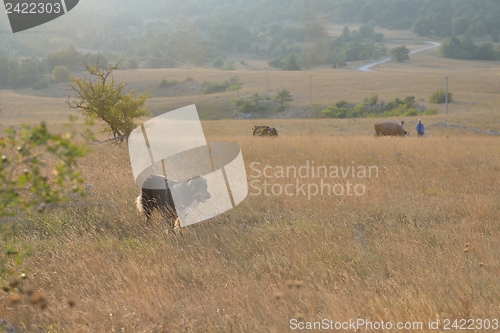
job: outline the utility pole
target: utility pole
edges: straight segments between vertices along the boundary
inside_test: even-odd
[[[170,63],[170,59],[167,55],[168,59],[168,70],[170,76],[170,67],[171,67]]]
[[[269,83],[268,74],[268,70],[266,70],[266,80],[267,90],[266,95],[269,95]]]
[[[310,105],[312,105],[312,77],[310,74]]]
[[[448,114],[448,78],[446,75],[446,89],[445,96],[446,110],[446,114]]]

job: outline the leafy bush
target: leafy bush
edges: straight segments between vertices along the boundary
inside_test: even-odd
[[[223,83],[213,82],[205,82],[203,87],[200,91],[199,94],[210,94],[225,91],[237,91],[241,88],[241,84],[237,76],[233,76],[229,81],[224,81]]]
[[[228,88],[227,87],[226,83],[210,82],[205,82],[204,86],[203,87],[200,91],[200,94],[210,94],[219,92],[224,91]]]
[[[36,90],[40,89],[44,89],[48,87],[48,82],[46,78],[44,77],[42,77],[34,84],[32,88]]]
[[[268,62],[271,67],[278,68],[282,68],[282,64],[283,60],[279,58],[274,58],[272,59],[268,61],[270,62]]]
[[[440,104],[445,103],[446,101],[446,92],[443,90],[438,90],[431,95],[429,100],[431,103]],[[448,92],[448,102],[451,102],[453,99],[453,94],[450,92]]]
[[[281,61],[282,67],[283,70],[292,71],[294,71],[301,70],[301,66],[299,64],[298,59],[295,53],[291,53],[291,54]]]
[[[264,98],[257,93],[256,93],[249,99],[243,99],[243,98],[235,100],[232,101],[233,106],[236,107],[238,112],[241,113],[257,113],[265,110],[266,106],[264,102],[265,98]]]
[[[66,82],[70,81],[70,76],[71,74],[68,68],[64,66],[56,66],[52,72],[52,74],[53,78],[56,83],[62,82]]]
[[[224,64],[224,61],[220,58],[219,58],[213,62],[213,66],[217,68],[221,68]]]
[[[175,80],[170,81],[170,82],[165,79],[163,79],[160,84],[159,87],[160,88],[161,88],[165,89],[173,86],[179,82]]]
[[[372,97],[367,97],[363,99],[362,103],[356,104],[350,104],[346,101],[340,101],[333,105],[326,107],[321,113],[322,117],[341,118],[351,118],[382,117],[413,116],[416,116],[422,114],[415,106],[415,96],[408,96],[403,100],[396,98],[392,101],[385,103],[382,100],[380,103],[377,95],[373,95]]]
[[[467,60],[500,60],[500,50],[496,48],[494,44],[490,43],[482,43],[481,45],[477,46],[473,41],[468,38],[464,38],[461,40],[454,36],[444,40],[440,47],[440,51],[444,57],[449,58]]]

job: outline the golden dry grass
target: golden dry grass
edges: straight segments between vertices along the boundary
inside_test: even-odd
[[[436,318],[482,318],[498,316],[500,242],[498,189],[499,185],[500,148],[496,138],[479,136],[412,138],[375,138],[368,136],[283,135],[277,139],[268,140],[249,137],[246,122],[232,127],[246,134],[214,135],[221,122],[204,123],[208,138],[236,142],[242,147],[249,180],[256,172],[249,168],[252,161],[273,166],[302,166],[307,162],[330,166],[378,166],[380,176],[369,179],[347,179],[367,186],[364,196],[316,196],[309,200],[303,196],[249,196],[239,207],[210,221],[187,227],[183,236],[166,235],[164,223],[158,218],[147,224],[134,210],[133,203],[137,190],[128,167],[127,147],[94,146],[94,152],[82,162],[82,168],[94,194],[89,201],[103,205],[48,214],[16,225],[19,242],[28,242],[35,251],[25,262],[30,267],[29,282],[48,293],[49,306],[43,311],[30,305],[2,303],[2,316],[29,331],[42,327],[56,331],[87,332],[121,331],[130,332],[168,332],[177,331],[212,332],[237,331],[279,332],[288,331],[290,319],[299,316],[306,320],[364,318],[389,321],[425,321]],[[270,183],[295,183],[295,179],[268,179]],[[306,184],[319,183],[319,179],[302,179]],[[330,182],[345,182],[345,179],[324,179]],[[291,284],[288,280],[300,281],[299,287]],[[68,307],[68,299],[77,305]]]
[[[31,244],[34,254],[26,259],[30,286],[47,292],[48,307],[42,311],[24,300],[14,304],[4,295],[0,301],[0,317],[27,331],[84,332],[286,332],[293,317],[315,322],[324,318],[340,321],[362,318],[378,321],[423,321],[438,318],[499,318],[500,243],[499,204],[500,147],[497,136],[480,135],[467,131],[432,126],[433,122],[445,121],[477,128],[500,130],[500,117],[494,110],[500,98],[494,84],[499,73],[496,63],[474,63],[474,68],[464,69],[462,62],[437,59],[423,53],[412,57],[411,65],[390,63],[377,68],[375,73],[360,73],[352,69],[286,73],[270,71],[271,89],[288,88],[296,97],[295,108],[308,104],[308,79],[311,74],[317,87],[314,102],[328,104],[343,98],[353,103],[376,93],[384,100],[411,95],[427,99],[429,94],[443,85],[445,75],[450,76],[450,88],[458,101],[450,106],[451,114],[422,117],[430,135],[425,138],[373,138],[373,119],[343,120],[280,119],[247,121],[203,121],[207,141],[235,141],[242,149],[249,180],[255,173],[250,167],[251,163],[300,167],[308,162],[328,166],[378,166],[378,177],[346,180],[367,186],[363,196],[279,196],[251,195],[235,209],[209,221],[186,227],[182,236],[165,235],[165,223],[157,217],[148,223],[133,208],[138,191],[130,171],[127,146],[93,145],[93,152],[80,163],[85,179],[92,187],[89,207],[49,213],[16,223],[12,228],[17,242]],[[63,97],[37,98],[0,90],[2,127],[46,119],[59,132],[68,112]],[[188,70],[179,69],[168,71],[118,71],[116,81],[125,80],[140,91],[156,88],[162,78],[184,79]],[[148,103],[156,114],[186,104],[216,101],[217,105],[227,105],[236,92],[205,96],[153,98]],[[246,85],[240,94],[265,93],[265,71],[234,71]],[[273,124],[279,129],[279,139],[252,138],[249,130],[253,124]],[[229,72],[204,70],[190,72],[196,82],[226,80]],[[271,184],[295,183],[295,179],[268,179]],[[305,184],[318,184],[320,179],[301,179]],[[343,178],[324,181],[345,183]]]

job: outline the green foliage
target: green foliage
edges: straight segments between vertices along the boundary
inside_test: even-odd
[[[77,164],[78,159],[85,156],[89,150],[83,146],[74,142],[74,133],[69,133],[63,136],[50,133],[43,121],[38,125],[23,125],[21,130],[10,129],[6,130],[6,138],[0,138],[0,224],[34,214],[43,212],[48,209],[68,206],[71,202],[84,197],[83,179]],[[3,237],[0,241],[0,281],[4,292],[12,292],[10,301],[14,303],[20,300],[28,270],[24,263],[25,257],[31,253],[30,246],[17,244],[10,239],[11,235],[7,228],[2,228]],[[49,166],[43,161],[48,159],[57,161],[53,165]]]
[[[220,58],[216,59],[213,63],[213,66],[217,68],[219,68],[223,67],[224,63],[224,61]]]
[[[265,103],[265,99],[256,92],[250,99],[237,99],[232,101],[232,105],[236,108],[238,113],[242,113],[246,114],[251,113],[258,113],[263,111],[267,108]]]
[[[361,104],[350,104],[346,101],[342,100],[328,107],[321,111],[321,117],[340,118],[354,118],[377,117],[415,116],[416,116],[422,113],[415,107],[415,96],[408,96],[403,100],[396,98],[388,103],[380,102],[377,95],[372,95],[374,96],[364,98]]]
[[[108,68],[110,65],[109,61],[107,56],[100,52],[96,53],[94,53],[82,54],[81,59],[82,57],[82,61],[78,63],[77,70],[77,71],[81,71],[85,67],[82,65],[87,64],[94,64],[94,63],[98,64],[99,68],[104,69]]]
[[[309,41],[314,41],[318,40],[327,36],[326,28],[322,25],[319,23],[314,21],[310,21],[305,24],[301,29],[302,37],[303,35],[304,40]]]
[[[126,83],[115,86],[115,81],[112,73],[117,67],[101,70],[96,66],[92,67],[87,65],[87,71],[94,78],[81,77],[79,78],[71,77],[72,83],[72,88],[77,94],[80,100],[71,102],[70,106],[78,109],[87,117],[104,122],[104,131],[112,133],[114,138],[121,141],[127,138],[133,129],[136,127],[135,120],[147,114],[148,112],[144,105],[149,95],[149,91],[135,99],[135,91],[132,89],[128,95],[123,92]]]
[[[481,60],[500,60],[500,51],[493,45],[495,44],[490,43],[486,42],[488,43],[483,43],[477,47],[477,48],[474,53],[474,59]]]
[[[43,89],[47,88],[48,86],[48,81],[45,77],[41,77],[33,86],[32,88],[36,90]]]
[[[216,45],[216,48],[222,51],[233,51],[244,52],[248,50],[252,41],[254,40],[254,37],[247,27],[240,23],[236,23],[236,21],[229,21],[225,20],[217,22],[214,20],[208,29],[208,35],[211,42]]]
[[[358,32],[351,32],[345,42],[366,40],[374,26],[392,29],[407,29],[411,27],[415,33],[425,36],[451,37],[453,12],[450,0],[429,1],[425,0],[377,0],[295,1],[291,2],[262,0],[229,2],[220,0],[207,1],[195,0],[185,2],[171,0],[160,2],[153,6],[139,7],[110,0],[91,8],[87,15],[76,18],[72,21],[72,29],[63,29],[62,23],[54,22],[56,30],[64,31],[63,36],[42,35],[13,39],[6,35],[0,37],[0,45],[9,45],[20,54],[41,56],[65,46],[67,38],[72,38],[77,48],[86,49],[108,48],[110,52],[119,52],[128,56],[146,57],[156,48],[164,54],[180,62],[204,63],[208,59],[216,59],[220,52],[246,52],[254,49],[257,40],[269,38],[278,46],[285,40],[291,43],[307,40],[312,41],[325,39],[322,29],[317,29],[318,23],[314,21],[319,17],[330,19],[337,23],[361,22],[367,26],[361,26]],[[500,4],[496,1],[476,0],[456,1],[455,27],[457,36],[466,33],[468,37],[494,36],[493,31],[500,28]],[[301,27],[278,24],[273,22],[283,22],[302,23]],[[167,23],[160,20],[162,13],[168,13],[169,19]],[[58,64],[74,69],[64,63],[58,63],[48,68],[49,72]],[[116,8],[120,8],[119,15],[109,16]],[[75,31],[84,31],[83,36],[75,37]],[[373,41],[381,41],[380,36],[368,38]],[[187,17],[194,17],[194,22],[188,21]],[[272,49],[270,56],[277,56]],[[154,22],[150,17],[159,17]],[[87,17],[92,17],[90,24]],[[286,53],[279,56],[286,57]]]
[[[234,62],[233,61],[229,61],[220,69],[225,70],[235,70]]]
[[[237,91],[241,88],[241,84],[237,76],[233,76],[229,81],[224,81],[223,83],[213,82],[205,82],[203,87],[202,88],[199,93],[202,94],[211,94],[226,91]]]
[[[84,156],[88,151],[85,147],[73,142],[73,137],[71,133],[64,136],[53,134],[48,131],[46,124],[43,122],[37,126],[24,125],[20,132],[10,128],[6,131],[7,137],[0,140],[1,155],[0,170],[0,219],[28,214],[65,203],[69,201],[68,193],[83,194],[81,174],[78,170],[77,159]],[[48,155],[54,156],[59,162],[47,171],[44,161]]]
[[[363,39],[364,38],[369,39],[373,37],[375,33],[374,28],[370,26],[366,25],[364,25],[359,28],[359,33]]]
[[[416,33],[420,36],[429,36],[433,33],[432,32],[431,24],[424,18],[421,17],[415,21],[412,27],[412,31]]]
[[[76,71],[80,70],[83,63],[83,55],[77,51],[74,45],[69,45],[66,49],[56,52],[51,53],[47,56],[46,60],[47,68],[51,73],[56,66],[63,66],[67,68],[71,71]]]
[[[441,104],[446,102],[446,92],[443,90],[439,90],[430,95],[429,101],[432,103],[439,104]],[[453,100],[453,94],[450,92],[448,92],[448,102],[454,101]]]
[[[155,49],[150,52],[148,57],[146,61],[146,64],[148,68],[156,69],[157,68],[167,68],[169,65],[169,61],[166,56],[164,52],[163,52],[159,49]]]
[[[345,101],[343,100],[338,102],[334,105],[333,106],[329,106],[325,109],[321,111],[321,115],[324,117],[337,118],[344,118],[346,117],[349,110],[349,104]]]
[[[66,82],[70,81],[70,76],[71,74],[67,67],[61,66],[57,66],[53,69],[52,74],[52,75],[54,82],[58,83],[61,82]]]
[[[15,57],[4,57],[0,59],[0,88],[8,88],[6,87],[15,88],[32,86],[41,78],[45,71],[42,62],[36,58],[22,59]]]
[[[211,94],[224,91],[228,88],[228,84],[226,82],[222,83],[214,82],[205,82],[203,87],[200,91],[199,93],[202,94]]]
[[[196,66],[200,67],[203,66],[207,59],[207,52],[205,47],[200,45],[198,45],[192,48],[189,58],[190,62]]]
[[[409,54],[410,50],[405,46],[404,45],[396,47],[392,49],[391,49],[390,53],[393,58],[394,59],[398,62],[402,62],[405,60],[409,60]]]
[[[174,79],[175,80],[167,81],[166,79],[162,79],[161,84],[160,82],[159,88],[160,88],[164,89],[169,88],[179,83]]]
[[[273,100],[279,104],[279,105],[276,109],[277,112],[283,111],[288,104],[289,103],[293,101],[293,98],[291,94],[288,90],[284,88],[284,89],[278,91]]]
[[[270,60],[268,61],[270,62],[268,62],[271,67],[278,68],[282,68],[282,66],[283,60],[279,58],[274,58]]]
[[[282,65],[282,69],[285,70],[290,71],[294,71],[301,70],[297,57],[295,53],[291,53],[291,54],[284,59],[283,58]]]
[[[440,51],[444,57],[449,58],[467,60],[500,60],[500,50],[491,43],[483,43],[478,46],[468,38],[465,37],[461,40],[454,36],[444,40],[440,47]]]

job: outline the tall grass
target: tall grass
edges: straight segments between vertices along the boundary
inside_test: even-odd
[[[134,211],[133,202],[138,192],[128,167],[127,147],[94,146],[94,151],[82,164],[84,175],[92,187],[90,201],[101,205],[39,215],[11,226],[18,243],[30,243],[34,254],[25,261],[31,269],[27,282],[48,292],[49,306],[43,311],[24,303],[12,305],[5,299],[1,300],[2,317],[27,331],[154,332],[192,331],[197,332],[283,332],[289,330],[290,318],[318,321],[324,318],[340,321],[359,318],[389,321],[424,321],[437,318],[490,318],[498,316],[500,237],[498,189],[499,185],[500,147],[493,137],[375,138],[366,135],[334,136],[305,131],[282,130],[278,139],[252,138],[246,122],[232,124],[235,135],[216,134],[224,122],[208,122],[204,124],[208,138],[225,141],[236,141],[242,149],[249,179],[255,173],[249,167],[252,162],[273,166],[301,166],[313,161],[317,165],[352,166],[379,166],[379,177],[357,180],[367,186],[364,196],[315,196],[309,200],[303,196],[250,196],[236,208],[214,219],[185,228],[183,236],[166,235],[166,224],[158,217],[149,222]],[[284,184],[295,179],[272,179],[268,182]],[[307,184],[319,181],[315,179],[300,179]]]

